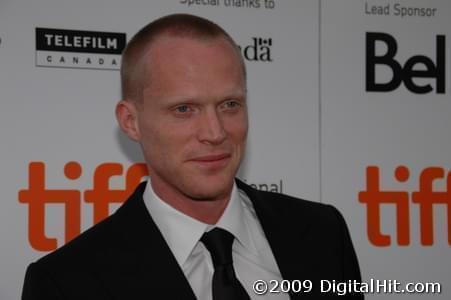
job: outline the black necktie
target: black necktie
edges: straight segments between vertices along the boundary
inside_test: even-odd
[[[212,230],[203,234],[201,240],[209,251],[211,255],[214,267],[214,271],[212,283],[213,300],[250,300],[249,296],[237,278],[233,267],[232,252],[232,245],[235,237],[227,231],[220,228],[215,228]]]

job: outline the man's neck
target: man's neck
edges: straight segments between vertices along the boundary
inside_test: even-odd
[[[154,192],[160,199],[175,209],[186,215],[187,215],[201,222],[209,224],[216,224],[225,210],[231,198],[232,189],[227,193],[213,199],[202,199],[204,200],[193,199],[174,189],[160,183],[158,180],[151,180],[151,185]]]

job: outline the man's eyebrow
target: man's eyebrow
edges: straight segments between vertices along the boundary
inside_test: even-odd
[[[156,98],[163,97],[165,98],[165,103],[173,103],[175,104],[183,102],[201,102],[201,99],[205,96],[198,93],[190,93],[168,95],[168,93],[148,92],[143,95]],[[241,99],[245,99],[247,95],[246,90],[240,89],[232,90],[224,93],[219,99],[218,97],[218,101],[222,101],[228,99],[236,98]]]

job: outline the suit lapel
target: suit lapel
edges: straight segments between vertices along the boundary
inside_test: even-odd
[[[264,194],[237,180],[238,187],[244,191],[248,196],[253,204],[256,213],[272,251],[280,271],[283,278],[291,280],[298,279],[309,279],[310,274],[303,268],[306,259],[310,259],[306,255],[302,246],[302,239],[303,233],[307,229],[306,222],[293,222],[293,215],[286,214],[290,211],[289,207],[284,206],[288,203],[280,203],[275,199],[268,199],[268,194]],[[304,216],[294,216],[301,218]],[[273,197],[277,197],[275,193]]]
[[[145,183],[141,183],[133,194],[115,214],[112,219],[118,244],[106,255],[110,256],[107,260],[110,264],[104,265],[107,271],[105,275],[109,277],[108,282],[113,295],[117,295],[117,299],[152,299],[152,296],[160,295],[167,299],[196,299],[194,294],[184,274],[156,225],[147,210],[142,197],[145,187]],[[115,262],[111,268],[111,261]]]
[[[156,225],[153,221],[145,206],[142,196],[145,188],[145,183],[141,183],[129,199],[122,205],[111,219],[115,244],[104,256],[98,259],[106,283],[114,298],[121,299],[142,299],[162,294],[167,299],[180,299],[195,300],[196,298],[184,274]],[[303,249],[303,233],[308,230],[308,216],[300,214],[293,217],[306,220],[302,222],[294,220],[287,203],[279,203],[276,198],[270,201],[267,194],[262,193],[237,180],[237,184],[250,198],[283,278],[292,280],[297,279],[310,279],[312,272],[311,268],[303,267],[309,265],[310,254]]]

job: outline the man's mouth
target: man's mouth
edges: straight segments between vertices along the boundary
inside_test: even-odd
[[[195,163],[204,167],[211,168],[220,168],[226,166],[231,156],[229,153],[221,153],[223,154],[206,155],[198,156],[189,160]]]

